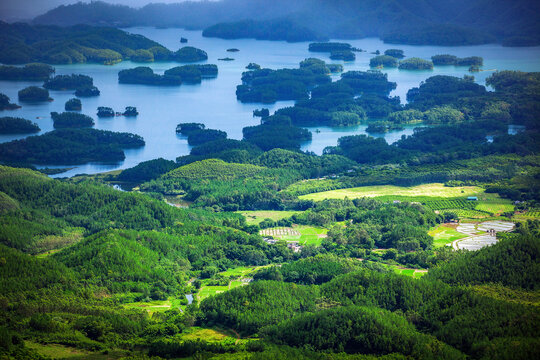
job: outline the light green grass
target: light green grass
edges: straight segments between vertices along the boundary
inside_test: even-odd
[[[106,354],[98,352],[92,352],[57,344],[42,344],[29,341],[25,341],[25,346],[34,350],[41,355],[54,359],[78,359],[97,360],[118,359],[126,356],[126,353],[122,351],[110,351]]]
[[[229,339],[236,339],[233,333],[220,328],[207,328],[195,327],[191,327],[182,332],[181,337],[184,340],[188,340],[195,341],[199,339],[210,342],[220,342]]]
[[[309,194],[300,196],[300,199],[319,201],[326,199],[342,199],[346,197],[351,198],[392,196],[407,196],[411,197],[416,196],[427,196],[448,198],[465,197],[483,193],[484,189],[474,186],[452,187],[446,187],[441,183],[432,183],[409,187],[402,187],[390,185],[370,186],[335,190]]]
[[[448,226],[442,225],[433,228],[429,230],[428,234],[434,238],[433,246],[436,248],[443,247],[447,245],[456,240],[467,237],[467,235],[458,232],[453,228]]]
[[[260,267],[255,266],[253,267],[239,267],[228,269],[225,271],[219,273],[220,275],[227,276],[233,276],[238,277],[247,276],[259,269]]]
[[[155,300],[148,302],[136,302],[132,303],[124,304],[124,308],[131,309],[137,308],[136,309],[146,310],[150,315],[156,312],[161,312],[165,311],[170,310],[173,305],[172,300]]]
[[[239,280],[233,280],[235,281],[231,281],[229,285],[230,289],[232,289],[243,285],[243,282]]]
[[[206,298],[229,290],[229,286],[209,286],[203,285],[205,286],[202,286],[197,295],[198,300],[201,301]]]
[[[418,279],[425,275],[428,271],[424,270],[400,268],[399,266],[395,265],[389,265],[393,270],[396,274],[398,274],[414,278],[414,279]]]
[[[291,216],[294,214],[298,213],[298,211],[240,211],[239,213],[243,215],[246,219],[246,222],[250,225],[257,225],[264,220],[268,218],[274,221],[277,221]]]

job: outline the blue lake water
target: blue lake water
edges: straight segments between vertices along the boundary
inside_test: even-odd
[[[72,176],[79,173],[94,173],[131,167],[141,162],[161,157],[173,160],[178,156],[188,154],[190,149],[185,138],[175,134],[176,124],[183,122],[203,122],[207,127],[226,131],[230,138],[241,139],[243,127],[259,124],[259,119],[251,116],[254,109],[266,107],[273,111],[294,104],[290,101],[280,101],[273,105],[243,104],[236,100],[235,91],[246,65],[251,61],[272,69],[297,67],[299,62],[308,57],[317,57],[331,63],[343,63],[345,71],[369,69],[369,59],[373,57],[372,52],[395,48],[403,49],[407,57],[419,57],[428,59],[433,55],[447,53],[461,57],[481,55],[484,59],[484,69],[534,71],[540,71],[540,47],[524,48],[504,48],[499,45],[452,47],[388,45],[375,38],[347,41],[356,47],[368,51],[359,53],[355,62],[331,61],[326,53],[309,53],[307,43],[294,43],[248,40],[226,40],[201,37],[201,32],[178,29],[160,29],[139,27],[126,29],[130,32],[141,34],[162,44],[172,50],[180,48],[180,36],[189,39],[188,45],[198,47],[206,51],[210,57],[206,63],[218,64],[219,74],[217,78],[205,80],[200,84],[170,87],[118,84],[117,75],[120,70],[142,65],[126,61],[112,66],[89,64],[56,65],[56,74],[80,73],[91,76],[102,94],[98,97],[81,99],[83,104],[82,112],[93,117],[96,123],[95,128],[112,131],[136,133],[144,137],[146,144],[145,148],[126,150],[126,160],[117,164],[88,164],[79,166],[58,176]],[[0,112],[0,116],[14,116],[21,117],[37,122],[43,133],[53,130],[50,111],[62,112],[66,101],[73,96],[71,91],[51,91],[52,102],[36,104],[22,104],[22,109]],[[436,74],[451,75],[461,77],[468,73],[468,67],[442,66],[430,71],[410,71],[394,69],[384,69],[390,81],[395,81],[398,85],[391,95],[400,97],[404,103],[407,91],[429,77]],[[325,147],[336,145],[338,137],[365,133],[365,125],[344,128],[333,128],[327,127],[309,128],[313,134],[313,140],[301,148],[320,154]],[[120,117],[99,119],[95,116],[97,106],[110,106],[116,111],[122,111],[127,106],[137,106],[140,115],[135,118]],[[24,87],[42,83],[0,81],[0,92],[4,93],[17,103],[17,92]],[[391,143],[397,140],[404,134],[409,135],[414,130],[410,127],[403,130],[379,135]],[[169,62],[144,64],[159,73],[181,64]],[[474,74],[477,82],[483,84],[492,71],[484,71]],[[22,135],[0,135],[0,143],[26,137]],[[235,61],[225,62],[216,59],[230,57]],[[226,52],[230,48],[239,48],[239,52]]]

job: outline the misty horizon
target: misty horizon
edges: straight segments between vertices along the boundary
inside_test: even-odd
[[[18,21],[25,21],[30,20],[37,16],[41,15],[61,5],[71,5],[79,2],[88,3],[93,2],[88,0],[49,0],[45,1],[41,0],[5,0],[0,3],[0,20],[9,22]],[[151,3],[165,3],[167,4],[178,3],[187,1],[198,2],[203,0],[159,0],[155,1],[149,0],[106,0],[101,2],[113,4],[129,6],[133,8],[139,8]],[[205,0],[206,1],[221,1],[219,0]]]

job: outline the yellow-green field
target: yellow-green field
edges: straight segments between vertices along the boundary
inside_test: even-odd
[[[393,270],[397,274],[403,275],[411,277],[415,279],[421,278],[423,276],[427,273],[427,270],[411,269],[406,268],[402,268],[395,266]]]
[[[242,286],[244,284],[242,281],[238,281],[234,280],[236,281],[231,281],[228,286],[211,286],[205,285],[201,286],[201,287],[197,295],[198,300],[201,301],[206,298],[212,296],[225,292],[232,289],[236,287]]]
[[[54,359],[80,359],[97,360],[118,359],[127,355],[124,351],[109,351],[105,354],[98,352],[91,352],[57,344],[41,344],[29,341],[25,341],[25,346],[34,350],[41,355]]]
[[[150,315],[156,312],[158,312],[170,310],[173,305],[172,300],[156,300],[148,302],[139,302],[129,303],[124,305],[125,308],[134,308],[142,310],[146,310]]]
[[[409,187],[402,187],[390,185],[370,186],[335,190],[309,194],[300,196],[300,199],[319,201],[326,199],[342,199],[346,197],[351,199],[355,198],[370,197],[393,196],[398,196],[419,197],[423,196],[434,197],[443,197],[447,198],[473,196],[483,193],[484,189],[474,186],[450,187],[446,187],[441,183],[432,183]]]
[[[245,278],[251,278],[254,273],[260,269],[270,265],[265,266],[239,267],[227,270],[219,273],[221,275],[227,277],[236,277],[237,279],[230,281],[228,285],[222,286],[210,285],[206,285],[204,279],[202,285],[195,297],[200,301],[206,298],[229,290],[247,284],[240,279]]]
[[[246,218],[246,222],[250,225],[257,225],[264,220],[268,218],[272,220],[277,221],[282,219],[287,218],[298,212],[299,211],[242,211],[238,212]]]
[[[463,238],[467,237],[467,235],[457,232],[453,227],[445,225],[440,225],[433,228],[427,233],[435,239],[433,243],[434,247],[443,247],[450,244],[454,241]]]
[[[195,341],[199,339],[210,342],[219,342],[230,339],[231,340],[236,340],[236,336],[232,331],[228,331],[217,327],[213,328],[191,327],[182,332],[181,336],[183,340],[190,340]]]
[[[198,300],[201,301],[206,298],[229,290],[229,286],[212,286],[202,285],[197,295]]]

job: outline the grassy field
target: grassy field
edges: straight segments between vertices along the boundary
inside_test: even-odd
[[[459,239],[467,237],[467,235],[457,232],[453,227],[444,225],[440,225],[433,228],[427,233],[434,238],[433,244],[435,248],[442,247],[448,245],[452,242]]]
[[[397,274],[408,276],[416,279],[420,278],[426,274],[427,272],[426,270],[410,269],[405,269],[395,266],[393,271]]]
[[[227,270],[219,273],[221,275],[225,277],[236,277],[237,279],[230,281],[228,285],[224,286],[206,285],[204,279],[201,287],[195,297],[200,301],[206,298],[229,290],[246,284],[247,283],[241,280],[243,278],[251,278],[255,272],[262,268],[267,266],[253,266],[251,267],[239,267]]]
[[[217,327],[213,328],[191,327],[182,332],[181,337],[183,340],[187,340],[196,341],[197,339],[201,339],[210,342],[219,342],[230,339],[233,340],[237,340],[234,332],[223,329]]]
[[[138,309],[145,310],[151,315],[156,312],[167,311],[173,307],[173,301],[169,300],[156,300],[148,302],[139,302],[129,303],[124,305],[125,308],[134,308]]]
[[[290,235],[274,236],[274,238],[287,241],[298,241],[300,245],[309,245],[320,246],[323,238],[325,238],[328,231],[328,229],[323,228],[319,227],[299,225],[295,225],[291,228],[274,228],[266,229],[264,230],[281,229],[285,230],[290,229],[290,233],[294,233],[294,235]],[[261,230],[261,234],[269,232],[267,231]]]
[[[440,197],[445,198],[464,197],[481,194],[484,190],[482,188],[474,186],[452,187],[446,187],[441,183],[432,183],[409,187],[402,187],[390,185],[370,186],[335,190],[309,194],[300,196],[299,199],[305,199],[319,201],[326,199],[342,199],[346,197],[351,198],[391,196],[424,197]]]
[[[268,218],[275,221],[280,220],[284,218],[288,218],[299,211],[242,211],[238,213],[240,213],[246,218],[246,222],[250,225],[257,225],[264,220]]]
[[[241,267],[243,266],[234,268],[218,273],[221,275],[226,276],[231,276],[244,277],[252,275],[254,272],[263,267],[264,266]]]
[[[198,300],[201,301],[206,298],[229,290],[229,286],[211,286],[203,285],[200,289],[197,295]]]
[[[96,360],[119,359],[128,355],[123,351],[110,351],[106,354],[98,352],[92,352],[57,344],[41,344],[29,341],[25,341],[25,345],[29,348],[34,350],[41,355],[54,359],[79,359]]]

